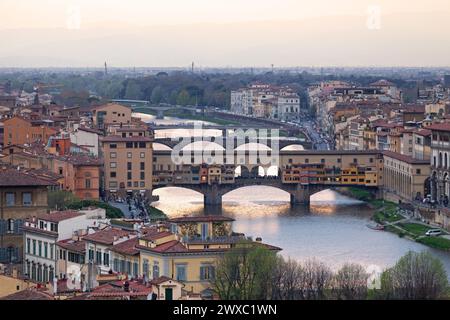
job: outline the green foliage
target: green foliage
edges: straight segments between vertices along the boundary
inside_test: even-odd
[[[439,237],[423,237],[416,240],[416,241],[428,246],[438,249],[448,251],[450,251],[450,240],[445,238]]]
[[[65,190],[61,190],[57,191],[50,191],[48,194],[48,204],[49,208],[56,210],[62,210],[66,209],[68,205],[74,202],[79,201],[72,192],[64,191]]]
[[[213,282],[214,289],[221,299],[232,300],[236,300],[267,299],[270,294],[270,279],[276,266],[277,258],[275,253],[265,248],[258,246],[250,242],[243,242],[236,245],[236,247],[227,252],[217,265],[215,278]]]
[[[418,253],[410,251],[397,262],[395,266],[384,271],[381,276],[381,283],[380,298],[387,299],[437,299],[443,297],[446,293],[448,284],[447,275],[443,265],[441,261],[433,256],[428,252],[424,252]]]
[[[122,218],[124,215],[122,211],[118,208],[112,206],[107,203],[99,201],[93,200],[80,200],[78,201],[72,202],[67,205],[67,209],[70,209],[79,210],[83,208],[92,207],[97,207],[105,209],[107,218]]]

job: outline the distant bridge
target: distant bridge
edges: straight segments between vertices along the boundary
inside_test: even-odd
[[[142,109],[151,110],[157,112],[157,119],[162,119],[164,116],[164,112],[171,110],[186,110],[192,113],[192,114],[196,114],[198,109],[200,109],[203,107],[187,106],[178,105],[164,104],[153,104],[149,101],[143,100],[139,100],[117,99],[112,99],[111,102],[118,103],[123,105],[128,106],[133,110],[138,109]]]

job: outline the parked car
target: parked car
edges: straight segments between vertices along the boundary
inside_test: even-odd
[[[427,236],[437,236],[442,234],[441,230],[439,229],[432,229],[428,230],[425,234]]]

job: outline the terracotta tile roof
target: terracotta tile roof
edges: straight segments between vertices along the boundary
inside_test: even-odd
[[[424,136],[426,137],[431,135],[432,134],[431,130],[425,129],[422,129],[414,131],[414,133],[419,135]]]
[[[44,292],[38,290],[34,288],[29,288],[31,289],[26,289],[0,298],[0,300],[54,300],[54,298],[50,295]]]
[[[43,179],[34,174],[31,174],[30,171],[14,168],[13,167],[3,164],[0,167],[0,187],[30,186],[48,186],[55,185],[55,183],[50,181],[47,179]]]
[[[143,237],[141,237],[142,239],[149,240],[153,241],[159,239],[172,235],[174,234],[172,233],[167,231],[161,232],[157,232],[157,231],[155,232],[150,232],[146,233]]]
[[[450,131],[450,123],[435,123],[431,125],[425,128],[429,129],[427,130],[444,131]]]
[[[177,240],[172,240],[157,246],[153,248],[137,245],[138,250],[139,249],[143,249],[154,252],[159,253],[185,253],[189,252],[189,251],[182,243]]]
[[[150,281],[151,284],[158,285],[165,282],[170,281],[178,282],[174,280],[173,279],[166,276],[161,276],[157,278]]]
[[[68,210],[64,211],[55,211],[44,215],[40,217],[39,218],[39,219],[52,222],[58,222],[70,219],[76,217],[84,215],[84,214],[78,211],[72,210]]]
[[[69,251],[81,253],[85,253],[86,251],[86,242],[83,240],[76,240],[70,239],[66,239],[57,242],[57,245]]]
[[[173,218],[166,221],[174,223],[193,222],[228,222],[235,221],[235,219],[228,217],[216,215],[209,215],[207,216],[195,216],[185,217]]]
[[[130,239],[115,245],[111,248],[111,251],[118,252],[116,253],[127,255],[139,255],[139,250],[135,247],[139,244],[139,240],[136,236],[135,238]]]
[[[111,245],[119,238],[133,235],[135,233],[116,228],[109,228],[107,229],[101,230],[96,232],[92,234],[87,235],[83,238],[85,241],[94,242],[102,244]]]
[[[151,142],[154,140],[153,139],[149,137],[140,136],[124,137],[115,135],[111,135],[100,139],[104,142]]]
[[[422,160],[414,159],[413,157],[390,151],[386,151],[388,150],[384,151],[383,150],[383,154],[388,157],[393,158],[400,161],[405,162],[409,164],[430,164],[430,161],[428,160]]]

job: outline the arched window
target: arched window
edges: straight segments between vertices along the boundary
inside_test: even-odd
[[[445,153],[444,156],[444,167],[447,168],[448,168],[448,160],[447,153]]]
[[[443,161],[442,163],[443,158],[442,160],[442,154],[440,151],[439,156],[439,167],[442,167]]]
[[[433,159],[433,166],[436,167],[437,163],[436,156],[434,156]]]

